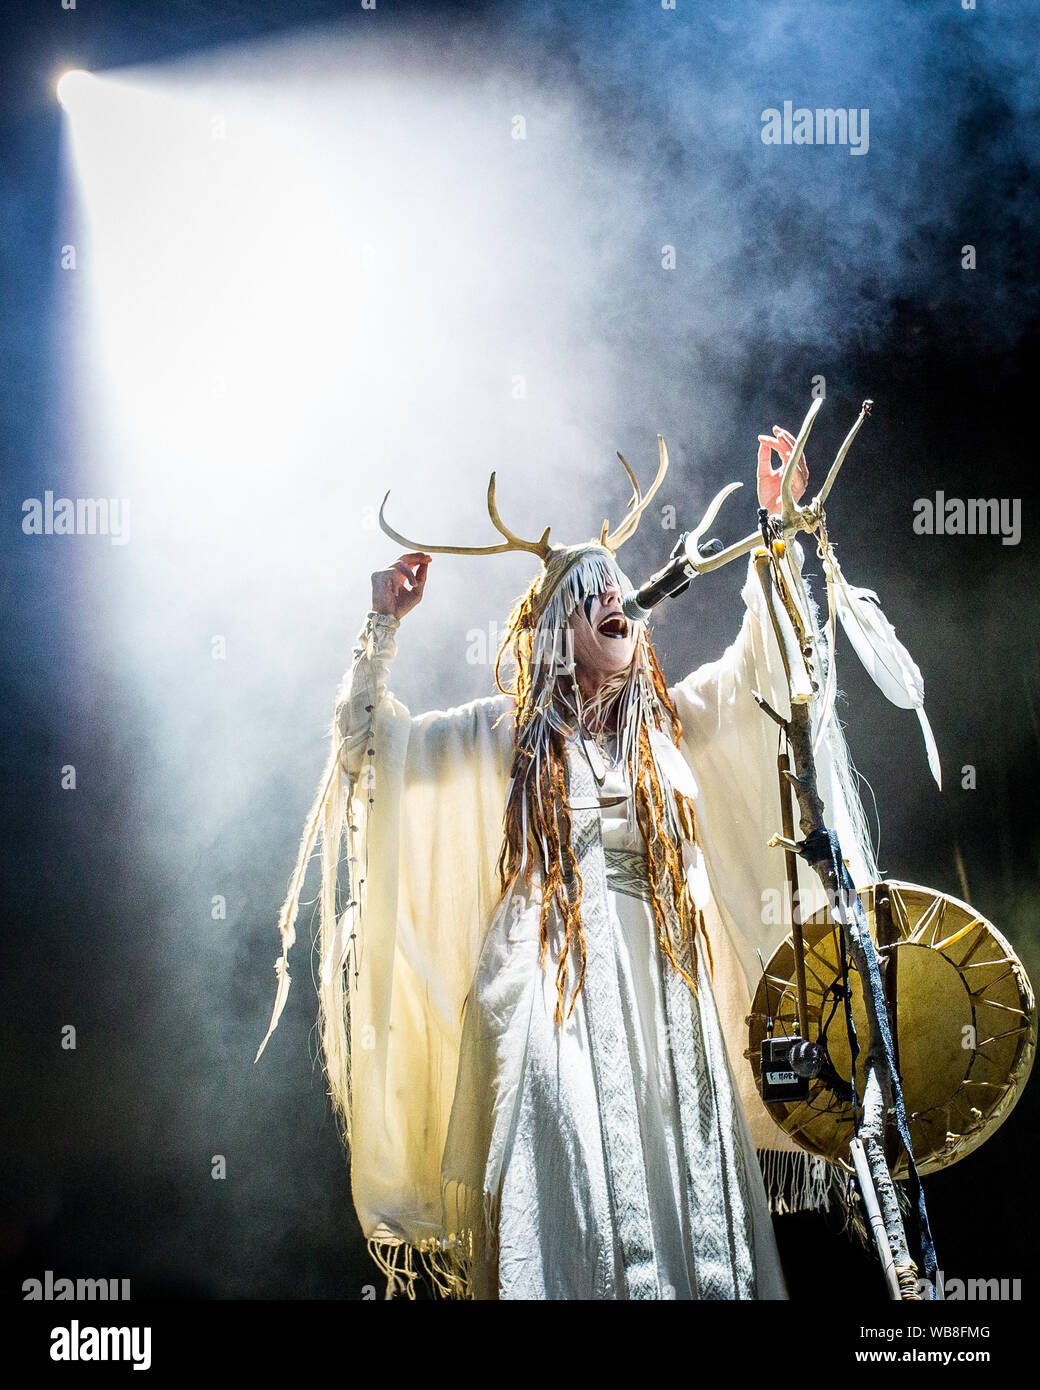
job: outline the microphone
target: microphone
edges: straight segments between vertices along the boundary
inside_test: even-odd
[[[696,573],[690,561],[688,547],[692,539],[692,533],[684,532],[679,538],[666,565],[654,574],[639,588],[624,596],[622,600],[622,610],[629,621],[638,622],[648,618],[653,607],[667,598],[683,593]],[[724,547],[719,539],[711,539],[698,547],[699,556],[707,556],[719,553]]]

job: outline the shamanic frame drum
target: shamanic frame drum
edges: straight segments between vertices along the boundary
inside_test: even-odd
[[[859,896],[877,945],[877,902],[887,896],[886,931],[890,944],[877,946],[894,1028],[896,1056],[915,1159],[922,1175],[949,1166],[977,1148],[1009,1116],[1030,1073],[1036,1045],[1037,1021],[1034,995],[1025,970],[1005,938],[967,904],[929,888],[890,879],[860,891]],[[851,1081],[851,1055],[843,1002],[831,987],[841,988],[840,932],[826,908],[803,922],[808,1019],[798,1021],[793,943],[789,935],[774,952],[758,985],[748,1018],[750,1045],[747,1054],[760,1090],[762,1041],[798,1035],[816,1041],[825,1024],[827,1050],[836,1071],[845,1082]],[[838,1097],[823,1079],[811,1079],[808,1100],[767,1102],[769,1113],[797,1144],[845,1168],[855,1129],[850,1099]],[[860,1049],[856,1071],[858,1096],[862,1097],[868,1028],[859,975],[853,969],[849,974],[854,1023]],[[906,1178],[906,1159],[896,1140],[887,1157],[894,1178]]]

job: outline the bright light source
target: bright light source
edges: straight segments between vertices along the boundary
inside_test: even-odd
[[[58,80],[56,87],[57,98],[65,110],[71,113],[82,96],[96,83],[97,79],[90,73],[79,69],[73,69],[65,72]]]
[[[129,500],[140,525],[127,547],[125,583],[98,594],[98,603],[119,605],[133,680],[171,674],[171,654],[197,642],[197,622],[260,650],[273,630],[299,631],[301,594],[341,591],[347,556],[355,563],[356,604],[368,609],[364,581],[387,553],[374,514],[389,483],[430,525],[484,535],[486,479],[469,486],[486,439],[493,439],[505,497],[536,491],[532,460],[590,454],[584,425],[574,413],[568,351],[591,269],[579,275],[559,251],[592,216],[587,183],[570,203],[574,138],[556,135],[553,160],[518,174],[480,94],[439,79],[401,84],[392,67],[349,82],[350,49],[327,68],[313,43],[260,57],[250,50],[241,73],[221,62],[97,73],[63,125],[76,176],[79,223],[62,236],[78,248],[77,339],[62,345],[78,402],[77,442],[87,486]],[[504,566],[478,586],[481,600],[509,605],[519,582]],[[462,565],[440,591],[442,602],[473,601],[474,581]],[[538,410],[523,410],[527,376],[539,383]],[[550,178],[555,194],[547,204],[531,194]],[[591,381],[610,374],[593,350]],[[605,174],[592,203],[610,205]],[[581,412],[582,421],[606,412],[597,402]],[[290,76],[270,85],[271,63]],[[560,481],[545,463],[546,491]],[[533,265],[539,278],[535,301],[528,280]]]

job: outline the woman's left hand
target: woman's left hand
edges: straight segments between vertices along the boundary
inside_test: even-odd
[[[778,426],[773,426],[773,437],[759,434],[758,467],[757,472],[759,505],[766,508],[770,515],[777,515],[781,511],[780,488],[782,474],[796,442],[794,435]],[[792,478],[792,495],[795,501],[799,501],[806,489],[809,475],[804,451]],[[777,469],[772,468],[772,455],[774,451],[779,455],[780,463]]]

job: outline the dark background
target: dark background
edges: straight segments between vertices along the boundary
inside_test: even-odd
[[[623,317],[607,284],[593,287],[604,349],[638,386],[643,355],[666,340],[673,378],[619,398],[606,435],[651,437],[661,427],[706,449],[705,424],[681,394],[684,371],[710,378],[717,407],[709,433],[714,472],[702,478],[679,444],[673,466],[697,504],[732,476],[758,430],[801,419],[813,373],[828,371],[827,448],[837,445],[865,395],[878,402],[831,512],[847,576],[880,591],[886,611],[922,670],[946,777],[940,794],[929,779],[913,715],[887,705],[844,648],[849,744],[883,811],[882,868],[961,896],[957,846],[973,905],[1008,935],[1036,980],[1040,955],[1036,790],[1040,661],[1035,505],[1037,322],[1035,12],[1005,5],[999,19],[954,6],[747,6],[679,18],[665,41],[650,31],[647,6],[392,5],[379,0],[381,35],[406,35],[413,61],[453,64],[458,43],[577,95],[607,122],[598,138],[639,164],[672,217],[657,242],[695,239],[697,220],[678,217],[693,151],[682,99],[750,60],[748,119],[789,95],[808,104],[870,106],[872,153],[767,176],[760,145],[725,169],[759,230],[710,266],[648,291],[642,318]],[[378,1278],[365,1253],[318,1064],[303,945],[288,1010],[260,1068],[250,1065],[269,1010],[276,913],[323,752],[318,731],[363,612],[363,585],[381,548],[343,557],[354,591],[326,669],[289,665],[269,747],[228,750],[228,768],[263,769],[257,816],[192,837],[190,777],[152,735],[149,711],[105,660],[84,658],[96,618],[84,597],[87,548],[21,534],[21,500],[62,482],[53,460],[71,433],[60,354],[60,115],[51,80],[65,63],[99,70],[160,60],[318,20],[342,19],[352,37],[370,17],[336,4],[144,4],[17,5],[4,14],[0,194],[3,239],[2,532],[3,910],[4,1296],[44,1273],[131,1278],[135,1299],[358,1299]],[[925,1181],[940,1262],[948,1276],[1021,1278],[1029,1300],[1037,1229],[1033,1176],[1037,1105],[1033,1083],[1004,1127],[964,1163]],[[794,1299],[828,1300],[854,1290],[873,1308],[885,1296],[874,1264],[826,1218],[803,1216],[776,1223]],[[700,591],[658,621],[656,645],[671,678],[718,652],[740,617],[733,581],[724,597]],[[941,489],[949,496],[1022,498],[1022,539],[913,536],[912,501]],[[429,672],[436,632],[415,628],[415,649],[401,655],[399,690],[414,709],[487,692],[487,673]],[[235,909],[220,937],[185,947],[184,885],[217,869]],[[738,300],[763,314],[762,326],[708,334],[685,314],[689,303]],[[139,819],[169,777],[187,778],[187,812]],[[651,572],[667,554],[659,536],[641,534],[624,556],[633,577]],[[64,762],[92,770],[73,798],[57,788]],[[192,693],[221,728],[232,716],[214,692]],[[818,92],[805,84],[826,58],[840,79]],[[210,1157],[227,1156],[228,1180],[211,1180]],[[978,269],[960,269],[962,244],[977,246]],[[78,1029],[76,1052],[59,1048],[61,1026]],[[977,789],[961,789],[961,766],[977,768]],[[858,27],[871,62],[855,66]]]

